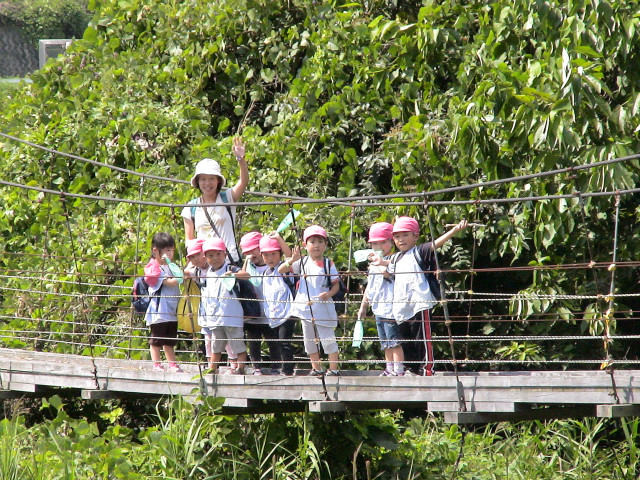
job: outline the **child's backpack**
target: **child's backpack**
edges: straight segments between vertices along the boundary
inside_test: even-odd
[[[179,300],[177,310],[178,328],[189,333],[199,332],[201,327],[198,323],[198,317],[200,308],[201,292],[200,287],[195,280],[187,277],[182,286],[183,294]]]
[[[442,299],[441,285],[439,280],[434,273],[435,261],[435,255],[433,251],[431,253],[431,257],[428,262],[421,259],[416,249],[414,249],[413,254],[420,269],[424,272],[425,278],[429,285],[431,292],[438,301]],[[442,271],[440,274],[442,282],[445,283]]]
[[[332,298],[334,303],[337,315],[344,315],[346,312],[347,303],[345,299],[347,290],[345,285],[341,277],[339,277],[339,288]],[[327,288],[331,288],[330,265],[330,260],[325,257],[324,261],[325,281],[325,285]]]
[[[162,285],[153,295],[149,293],[149,286],[143,277],[137,277],[134,282],[132,292],[132,302],[135,313],[143,314],[146,313],[152,297],[156,297],[156,307],[158,307],[160,299],[160,293],[162,289]]]
[[[299,283],[298,285],[299,279],[300,278],[296,275],[292,275],[286,274],[282,276],[283,280],[289,289],[293,298],[296,294],[298,289]]]
[[[235,284],[232,290],[236,295],[242,306],[244,317],[250,317],[259,318],[263,316],[260,302],[258,301],[258,297],[255,289],[252,283],[248,280],[240,279],[236,278]],[[241,269],[234,265],[229,265],[229,270],[235,273]]]

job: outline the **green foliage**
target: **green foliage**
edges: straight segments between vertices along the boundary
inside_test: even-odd
[[[431,479],[470,478],[491,480],[497,478],[546,479],[587,478],[620,479],[637,477],[638,420],[624,420],[619,426],[611,419],[564,420],[491,425],[463,431],[458,425],[445,425],[434,416],[404,418],[391,412],[349,413],[345,417],[304,414],[288,414],[233,417],[219,414],[223,399],[206,399],[197,407],[178,399],[162,401],[150,419],[153,424],[130,429],[121,424],[126,411],[119,407],[106,410],[100,416],[108,422],[104,424],[70,416],[66,411],[69,407],[58,396],[43,402],[43,408],[52,411],[53,418],[27,428],[22,415],[0,421],[0,439],[6,447],[0,457],[0,475],[12,479],[159,478],[233,479],[238,478],[336,479],[361,478]]]
[[[26,39],[37,49],[39,39],[58,39],[81,38],[84,31],[90,19],[90,15],[86,10],[87,0],[15,0],[9,4],[0,5],[0,14],[10,18],[18,24]]]
[[[8,102],[1,118],[4,130],[33,142],[144,173],[188,179],[198,158],[217,157],[231,185],[238,169],[230,153],[232,136],[241,132],[248,145],[252,190],[318,198],[420,192],[573,166],[623,156],[638,150],[637,128],[640,112],[638,18],[633,4],[615,1],[552,3],[541,0],[482,2],[320,2],[184,1],[93,0],[89,6],[95,13],[89,27],[64,56],[33,75],[33,82]],[[443,233],[445,225],[466,216],[488,226],[460,236],[442,250],[443,265],[464,268],[535,267],[535,271],[477,274],[476,291],[533,295],[533,300],[474,304],[472,314],[490,321],[469,326],[469,333],[559,335],[583,330],[598,333],[615,326],[624,311],[640,307],[634,299],[616,306],[609,321],[604,303],[566,297],[606,293],[611,277],[601,271],[544,267],[611,260],[614,202],[612,197],[463,205],[356,207],[352,232],[349,206],[295,205],[302,213],[299,224],[322,223],[333,238],[329,254],[342,269],[348,265],[350,236],[355,249],[364,247],[367,225],[400,214],[415,215],[422,223],[425,238]],[[46,318],[68,318],[116,330],[130,324],[121,295],[137,273],[152,234],[162,229],[183,238],[178,212],[163,207],[134,205],[106,201],[70,200],[3,187],[0,194],[10,209],[0,221],[2,251],[31,254],[20,259],[23,271],[68,272],[91,272],[110,286],[84,286],[85,304],[68,306],[60,295],[78,293],[74,273],[40,288],[43,293],[37,302],[4,298],[14,331],[40,330]],[[180,204],[196,196],[188,187],[138,177],[2,140],[0,167],[10,181],[72,193]],[[434,200],[476,200],[614,190],[634,187],[638,181],[637,160],[606,167],[434,196]],[[622,196],[617,261],[633,260],[640,245],[635,198]],[[262,200],[263,204],[242,209],[240,233],[252,229],[271,230],[289,210]],[[570,344],[561,352],[565,357],[602,358],[601,350]],[[617,292],[634,291],[636,280],[631,269],[619,269],[616,278]],[[471,274],[453,274],[446,278],[451,290],[468,291]],[[544,344],[535,354],[536,361],[559,355]],[[76,326],[55,335],[93,334],[92,329]],[[506,353],[497,346],[476,353],[477,358]],[[452,315],[469,315],[464,305],[449,303]],[[609,346],[614,355],[626,355],[624,347],[615,343]],[[42,262],[41,251],[66,257]],[[29,283],[13,278],[12,287],[24,290]],[[428,214],[437,231],[428,233]],[[29,344],[28,334],[12,342]],[[438,355],[449,356],[446,345]],[[285,240],[297,241],[291,231]]]

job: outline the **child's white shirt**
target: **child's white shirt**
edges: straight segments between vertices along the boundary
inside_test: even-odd
[[[170,287],[162,284],[166,278],[174,278],[167,264],[161,266],[161,274],[158,281],[154,287],[149,286],[150,301],[145,316],[146,325],[150,325],[168,322],[177,322],[177,308],[180,296],[181,295],[179,286]],[[162,287],[159,297],[154,295]]]
[[[293,296],[291,290],[284,280],[285,276],[279,273],[277,265],[274,269],[268,268],[264,273],[262,285],[265,315],[268,319],[271,328],[275,328],[281,325],[291,316]]]
[[[394,283],[391,277],[386,277],[381,273],[386,270],[385,267],[369,265],[366,291],[366,295],[374,315],[382,318],[389,319],[393,319]],[[388,260],[392,256],[387,256],[383,259]]]
[[[412,318],[419,312],[430,309],[434,306],[437,302],[422,271],[416,259],[414,251],[418,247],[414,247],[403,254],[399,252],[388,266],[389,272],[394,274],[393,317],[399,324]],[[416,253],[420,254],[420,249]]]
[[[207,272],[206,277],[206,284],[201,291],[201,307],[202,315],[199,322],[201,327],[211,328],[220,326],[243,327],[244,318],[242,306],[234,291],[230,291],[225,288],[223,279],[228,276],[226,274],[228,267],[228,263],[226,262],[217,272],[210,268]]]
[[[292,267],[295,274],[300,276],[298,292],[295,297],[291,313],[292,316],[311,321],[311,308],[317,325],[336,328],[337,324],[337,315],[333,301],[323,301],[318,298],[319,294],[323,292],[327,292],[331,288],[326,287],[326,277],[324,265],[325,259],[324,257],[318,262],[313,261],[310,257],[306,256],[301,259],[293,263]],[[329,271],[331,283],[339,280],[338,272],[333,262],[329,261]],[[310,298],[313,303],[312,308],[308,305]]]

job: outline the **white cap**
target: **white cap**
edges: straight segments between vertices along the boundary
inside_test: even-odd
[[[205,158],[199,162],[196,166],[196,170],[194,175],[191,179],[191,184],[194,188],[198,188],[198,183],[197,179],[199,174],[211,175],[215,175],[221,178],[221,183],[220,187],[223,187],[226,183],[226,178],[222,175],[220,166],[218,162],[214,160],[209,158]]]

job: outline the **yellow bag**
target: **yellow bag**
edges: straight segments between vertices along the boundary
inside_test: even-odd
[[[185,280],[182,286],[183,294],[179,301],[177,309],[178,328],[189,333],[199,332],[201,327],[197,324],[200,301],[200,289],[196,282],[191,279],[185,279]]]

